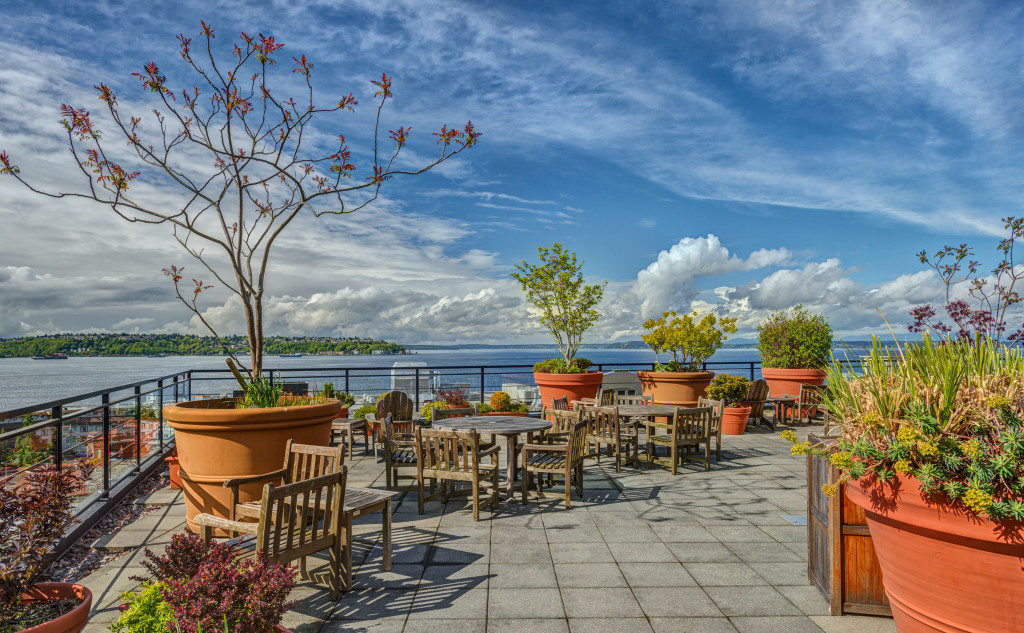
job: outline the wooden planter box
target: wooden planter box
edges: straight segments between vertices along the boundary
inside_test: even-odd
[[[831,615],[860,614],[891,616],[889,602],[884,590],[881,571],[862,508],[847,500],[844,485],[834,497],[829,498],[821,490],[822,486],[838,477],[838,473],[825,458],[807,455],[808,508],[808,577],[829,603]],[[828,438],[812,435],[807,438],[814,444],[830,442]]]

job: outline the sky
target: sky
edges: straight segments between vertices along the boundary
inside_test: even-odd
[[[903,333],[911,306],[940,300],[944,289],[915,253],[969,241],[988,263],[1007,215],[1021,215],[1024,196],[1024,7],[1018,3],[957,2],[665,1],[455,2],[440,0],[355,0],[205,3],[53,2],[0,0],[0,146],[15,159],[25,177],[54,190],[79,191],[86,185],[71,156],[58,117],[62,102],[88,108],[105,127],[93,86],[102,81],[117,91],[123,111],[147,114],[154,103],[131,73],[154,60],[177,88],[195,83],[177,52],[179,32],[199,40],[200,19],[216,28],[217,53],[226,58],[238,33],[265,33],[284,43],[277,72],[284,87],[294,86],[289,58],[304,54],[312,61],[315,94],[329,102],[351,92],[360,102],[355,112],[316,124],[309,143],[325,147],[341,132],[349,139],[360,180],[370,163],[374,78],[391,74],[395,96],[384,111],[384,127],[413,126],[405,161],[415,165],[437,152],[430,132],[471,119],[482,135],[479,145],[425,174],[387,182],[380,200],[351,216],[300,217],[289,227],[272,259],[265,319],[268,334],[384,337],[406,343],[547,342],[509,271],[555,240],[578,252],[589,280],[608,282],[600,321],[586,338],[593,343],[638,339],[643,320],[666,309],[709,311],[738,318],[738,338],[749,337],[767,313],[799,304],[828,317],[839,336],[855,340],[887,331],[881,315]],[[184,265],[187,278],[202,272],[172,238],[169,227],[124,222],[105,206],[36,195],[0,176],[0,338],[66,331],[205,332],[177,299],[161,267]],[[205,295],[204,315],[223,332],[242,332],[240,311],[222,290]],[[147,199],[173,206],[181,194],[144,172],[138,183]]]

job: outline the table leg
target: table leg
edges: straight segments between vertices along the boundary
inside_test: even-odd
[[[385,571],[390,571],[392,567],[391,552],[391,501],[389,498],[385,503],[382,520],[382,569]]]
[[[352,588],[352,527],[351,518],[346,514],[342,521],[342,526],[343,534],[339,535],[343,542],[342,554],[340,563],[341,567],[340,574],[342,587],[347,591]]]
[[[510,497],[514,494],[517,469],[516,459],[517,455],[517,443],[518,436],[514,434],[510,434],[506,436],[507,448],[507,473],[506,492]]]
[[[351,460],[353,456],[353,440],[354,436],[352,428],[350,424],[347,429],[348,455],[349,459]]]

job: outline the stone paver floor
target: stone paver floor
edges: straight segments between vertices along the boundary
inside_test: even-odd
[[[482,509],[480,522],[474,523],[465,498],[429,504],[425,515],[418,515],[415,493],[407,493],[393,510],[393,570],[382,572],[378,517],[366,517],[356,527],[354,587],[335,604],[329,601],[324,583],[301,580],[292,597],[298,602],[282,623],[296,633],[374,632],[381,633],[530,631],[534,633],[771,632],[879,633],[895,631],[891,619],[863,616],[830,617],[825,600],[808,584],[806,527],[791,524],[783,515],[806,515],[804,460],[790,456],[788,446],[776,433],[756,431],[725,439],[725,458],[707,473],[693,461],[674,478],[667,470],[626,468],[616,475],[613,460],[587,461],[584,499],[566,509],[560,500],[505,501],[495,516]],[[97,541],[96,546],[130,551],[85,579],[96,598],[87,633],[105,630],[116,616],[120,593],[137,585],[129,576],[141,574],[142,546],[161,547],[183,526],[184,510],[180,494],[163,491],[151,500],[164,505],[139,521]],[[383,486],[382,464],[362,455],[359,446],[350,466],[349,484]]]

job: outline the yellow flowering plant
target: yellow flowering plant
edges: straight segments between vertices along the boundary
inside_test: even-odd
[[[782,432],[782,437],[793,443],[792,453],[824,455],[840,473],[840,479],[824,487],[833,494],[844,481],[865,477],[884,484],[900,476],[916,479],[927,500],[950,504],[995,521],[1024,521],[1024,356],[1019,349],[1004,347],[985,339],[933,342],[927,335],[922,342],[890,350],[875,342],[871,354],[861,362],[835,361],[828,371],[828,390],[823,401],[835,416],[839,439],[828,447],[798,441],[792,431]]]

